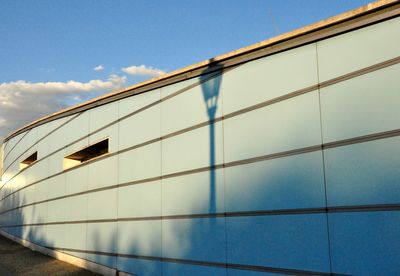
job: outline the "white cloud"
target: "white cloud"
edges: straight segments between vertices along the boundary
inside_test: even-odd
[[[125,82],[125,77],[119,77],[115,75],[111,75],[107,81],[97,80],[90,80],[89,82],[85,83],[74,81],[73,80],[66,82],[44,82],[32,83],[21,80],[13,82],[0,84],[0,93],[5,91],[18,94],[23,93],[41,94],[52,93],[60,94],[67,93],[76,93],[83,92],[96,91],[104,89],[111,89],[119,86]]]
[[[21,80],[13,82],[4,83],[0,83],[0,143],[4,136],[20,127],[29,123],[40,117],[66,107],[89,99],[109,91],[121,88],[126,84],[126,76],[110,75],[107,80],[91,80],[87,82],[70,81],[66,82],[40,82],[34,83]]]
[[[95,67],[94,66],[94,71],[103,71],[104,70],[104,66],[103,65],[99,65]]]
[[[125,67],[121,69],[124,72],[131,75],[138,76],[146,76],[157,77],[162,75],[166,73],[165,72],[159,69],[151,67],[152,66],[141,65],[137,66],[133,65],[134,66]]]

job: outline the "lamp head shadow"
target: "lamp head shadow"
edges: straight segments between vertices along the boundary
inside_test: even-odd
[[[218,63],[213,63],[213,59],[209,59],[210,64],[209,67],[203,71],[203,73],[200,78],[201,85],[203,97],[205,104],[207,113],[210,120],[214,120],[218,105],[217,106],[220,89],[221,81],[221,75],[219,74],[222,68],[222,66]]]

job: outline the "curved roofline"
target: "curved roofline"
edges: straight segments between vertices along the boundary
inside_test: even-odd
[[[74,114],[127,97],[155,89],[204,74],[243,63],[252,60],[280,52],[310,43],[372,24],[400,15],[400,0],[380,0],[366,5],[300,28],[277,36],[221,55],[174,71],[163,75],[110,93],[97,97],[93,99],[64,109],[40,118],[29,124],[18,129],[7,136],[4,140],[5,142],[21,133],[45,123]]]

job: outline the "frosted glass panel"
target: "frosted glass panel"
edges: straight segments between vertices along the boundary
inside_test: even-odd
[[[329,142],[380,132],[396,129],[400,129],[400,77],[400,65],[396,65],[343,82],[321,89],[321,102],[323,133],[324,142]]]
[[[319,70],[319,77],[320,81],[324,81],[355,71],[399,56],[400,50],[400,44],[398,40],[400,36],[400,18],[396,18],[380,23],[325,40],[317,42],[317,46]]]

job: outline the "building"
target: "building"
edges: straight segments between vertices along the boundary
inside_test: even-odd
[[[50,115],[22,128],[6,138],[3,145],[3,168],[0,195],[0,217],[1,233],[37,250],[105,274],[126,273],[142,275],[191,275],[326,274],[391,275],[400,274],[400,57],[400,1],[379,1],[374,3],[283,35],[218,57]]]

